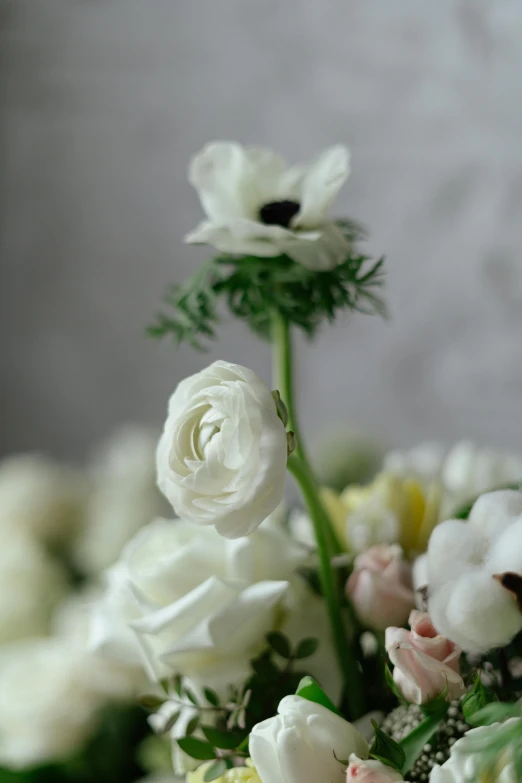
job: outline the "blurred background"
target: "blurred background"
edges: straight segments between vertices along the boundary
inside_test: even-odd
[[[409,445],[427,438],[449,443],[464,436],[505,448],[519,448],[522,435],[522,267],[521,255],[522,167],[522,6],[519,2],[384,0],[257,0],[190,0],[0,0],[0,392],[1,400],[0,453],[41,448],[59,458],[79,458],[118,424],[131,420],[161,425],[168,397],[177,381],[218,357],[246,364],[267,378],[270,368],[269,348],[226,317],[209,355],[154,342],[143,336],[168,283],[184,279],[207,253],[184,245],[183,236],[200,220],[200,203],[186,180],[187,161],[207,140],[226,139],[275,147],[293,161],[310,158],[319,149],[336,142],[349,143],[353,157],[352,174],[337,203],[337,214],[359,218],[371,228],[370,252],[387,255],[387,296],[392,319],[345,317],[310,346],[300,343],[298,372],[301,414],[311,435],[341,422],[395,445]]]

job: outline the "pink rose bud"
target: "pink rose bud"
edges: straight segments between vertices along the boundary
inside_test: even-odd
[[[349,764],[346,774],[346,779],[347,783],[354,781],[358,783],[398,783],[403,780],[401,774],[391,767],[376,760],[362,760],[352,754],[349,760]]]
[[[421,705],[442,694],[447,689],[446,700],[450,701],[457,698],[465,692],[465,686],[460,673],[459,659],[461,654],[461,649],[448,639],[438,634],[433,625],[428,614],[414,610],[409,616],[410,632],[402,628],[392,627],[386,629],[385,645],[390,659],[394,666],[393,679],[406,700],[411,703]]]
[[[409,613],[416,603],[411,584],[411,566],[404,560],[400,546],[382,544],[370,548],[355,559],[354,570],[349,579],[346,586],[347,595],[351,600],[358,616],[365,625],[375,630],[384,630],[391,625],[400,625],[406,622]]]

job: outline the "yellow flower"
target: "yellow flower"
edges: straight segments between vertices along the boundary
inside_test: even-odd
[[[407,555],[420,553],[425,551],[430,534],[439,520],[440,492],[438,485],[434,484],[425,489],[420,482],[412,478],[403,478],[385,472],[378,475],[370,485],[350,485],[340,495],[328,488],[321,488],[321,498],[331,518],[334,529],[341,545],[346,551],[362,549],[377,543],[393,543],[387,538],[393,534],[393,542],[399,543]]]
[[[245,767],[234,767],[228,770],[222,775],[214,780],[213,783],[261,783],[261,780],[251,760],[247,758]],[[209,767],[216,762],[210,761],[204,763],[194,771],[187,774],[186,779],[186,783],[204,783],[204,776]]]

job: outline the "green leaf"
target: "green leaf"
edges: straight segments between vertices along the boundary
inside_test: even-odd
[[[217,778],[221,777],[227,770],[227,762],[223,759],[219,759],[209,766],[204,775],[204,779],[205,783],[209,783]]]
[[[298,645],[296,650],[294,654],[294,659],[301,659],[306,658],[311,656],[315,653],[318,648],[319,644],[319,640],[313,637],[309,637],[302,640]]]
[[[403,704],[407,703],[398,687],[393,679],[393,675],[388,665],[389,664],[385,664],[385,678],[386,682],[390,689],[399,701]]]
[[[310,701],[321,705],[336,714],[340,715],[339,711],[313,678],[309,676],[305,676],[300,682],[297,689],[296,694],[297,695]]]
[[[522,712],[521,704],[517,703],[503,703],[497,702],[489,704],[477,712],[473,716],[473,725],[477,726],[484,725],[490,725],[491,723],[502,722],[511,717],[520,717]]]
[[[242,736],[236,732],[223,730],[207,726],[202,726],[201,728],[207,740],[216,748],[228,750],[236,750],[242,739]]]
[[[498,702],[498,698],[494,691],[484,686],[482,682],[479,674],[477,674],[475,680],[473,688],[464,698],[461,706],[464,717],[467,723],[473,725],[474,721],[475,715],[485,708],[490,703]]]
[[[215,707],[219,706],[220,702],[219,696],[215,691],[210,688],[206,687],[204,690],[204,695],[208,703]]]
[[[184,690],[184,694],[193,705],[198,706],[199,706],[198,701],[195,695],[190,689],[186,688]]]
[[[292,656],[290,643],[284,634],[276,631],[267,634],[266,638],[268,643],[273,650],[282,657],[289,660]]]
[[[280,671],[271,659],[271,651],[266,651],[259,656],[251,661],[251,666],[254,672],[262,679],[269,681],[276,679],[280,676]]]
[[[181,750],[191,757],[195,759],[204,761],[214,759],[216,755],[215,749],[208,742],[192,737],[185,737],[177,740],[177,742]]]
[[[180,716],[182,710],[178,710],[172,714],[166,723],[164,728],[164,732],[162,733],[166,733],[170,731],[176,723]]]
[[[370,756],[387,764],[400,772],[404,765],[406,758],[405,749],[380,729],[375,721],[372,722],[375,732],[374,740],[370,749]]]
[[[152,694],[147,694],[140,697],[138,701],[139,705],[145,709],[154,711],[158,709],[165,703],[165,699]]]
[[[421,753],[424,746],[438,729],[444,718],[446,713],[438,714],[434,714],[429,716],[415,729],[399,743],[405,754],[405,759],[402,770],[403,776],[410,770]]]
[[[199,715],[195,715],[188,723],[186,729],[186,735],[188,736],[192,735],[197,728],[199,724],[200,719]]]

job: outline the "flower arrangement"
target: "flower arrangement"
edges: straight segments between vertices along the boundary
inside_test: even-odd
[[[55,709],[35,682],[35,718],[28,717],[26,700],[16,716],[0,709],[0,762],[20,767],[66,754],[93,717],[97,681],[105,699],[122,678],[131,677],[152,731],[141,750],[156,783],[186,777],[187,783],[331,783],[415,780],[442,783],[522,779],[522,459],[461,443],[448,451],[427,443],[409,452],[391,452],[368,484],[319,480],[299,424],[294,389],[293,330],[312,336],[343,309],[384,316],[383,259],[373,260],[359,248],[366,234],[356,221],[331,219],[330,209],[349,172],[349,152],[339,145],[323,152],[311,164],[289,167],[274,152],[215,142],[195,156],[188,173],[207,217],[186,239],[219,252],[188,280],[172,288],[149,333],[200,347],[216,333],[220,301],[271,346],[275,376],[269,384],[246,367],[220,360],[181,382],[173,392],[155,458],[157,483],[174,515],[142,504],[140,491],[131,492],[123,511],[114,488],[136,484],[138,475],[113,468],[103,489],[88,493],[95,518],[69,548],[73,562],[103,574],[102,586],[90,601],[90,619],[80,634],[66,636],[79,655],[62,658],[47,649],[52,642],[40,640],[35,651],[61,689]],[[30,666],[19,653],[0,669],[0,701],[14,702],[17,681]],[[302,496],[299,508],[288,508],[284,499],[287,473],[292,477]],[[19,745],[30,737],[40,742],[32,754]],[[53,575],[53,589],[60,590],[60,578]],[[35,559],[32,574],[45,567]]]

